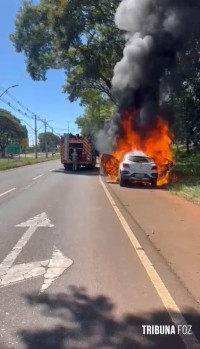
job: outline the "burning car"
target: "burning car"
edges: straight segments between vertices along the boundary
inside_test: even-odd
[[[119,182],[120,186],[124,186],[126,181],[127,182],[143,182],[150,183],[152,187],[156,187],[157,185],[158,174],[158,170],[157,166],[153,160],[148,156],[144,153],[139,151],[133,151],[128,153],[123,157],[123,159],[119,165]]]
[[[117,178],[118,174],[120,161],[113,155],[112,154],[102,153],[100,157],[100,173],[105,175],[111,178]]]
[[[100,174],[107,176],[111,180],[117,182],[122,186],[127,182],[145,182],[151,184],[152,187],[161,186],[167,184],[169,179],[169,172],[172,170],[174,163],[171,159],[164,158],[160,161],[159,157],[153,158],[150,154],[146,154],[142,151],[137,150],[133,150],[128,152],[123,155],[115,151],[113,154],[101,154],[100,159]]]

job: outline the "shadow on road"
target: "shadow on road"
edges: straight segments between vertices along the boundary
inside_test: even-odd
[[[140,182],[142,183],[136,182],[138,183],[131,182],[133,183],[129,182],[126,182],[124,185],[125,188],[128,188],[134,190],[154,190],[152,191],[159,190],[169,190],[167,185],[158,186],[154,188],[153,187],[152,188],[150,184],[146,183],[147,184]],[[116,183],[112,183],[110,184],[114,184]]]
[[[36,330],[21,330],[19,334],[23,341],[26,349],[170,349],[181,349],[186,348],[178,335],[144,335],[142,332],[142,325],[169,325],[170,321],[169,316],[164,312],[159,311],[138,315],[132,313],[126,315],[121,319],[115,315],[115,306],[109,298],[103,295],[96,296],[92,296],[87,293],[86,289],[78,287],[70,286],[66,293],[56,294],[30,295],[24,295],[29,305],[42,309],[42,314],[48,319],[50,317],[55,319],[56,327],[47,327]],[[189,324],[193,324],[193,330],[199,330],[200,316],[192,310],[183,315],[187,318]]]
[[[67,175],[74,175],[91,176],[98,176],[99,174],[99,168],[97,168],[93,170],[86,170],[85,168],[81,169],[80,169],[77,171],[67,170],[67,171],[62,168],[59,169],[51,171],[53,172],[51,173],[61,173]]]
[[[62,168],[55,170],[52,171],[52,173],[61,173],[67,175],[72,175],[91,176],[97,176],[101,175],[101,177],[105,178],[105,182],[108,184],[110,184],[119,185],[118,181],[114,181],[106,177],[108,176],[105,175],[100,173],[100,167],[99,169],[98,167],[93,170],[87,170],[84,168],[77,171],[67,170],[65,170]],[[124,187],[131,189],[138,190],[148,190],[146,189],[153,190],[169,190],[168,186],[166,185],[161,186],[154,188],[150,188],[152,187],[148,184],[142,183],[132,183],[129,182],[125,183]]]
[[[12,347],[8,347],[7,344],[6,344],[1,341],[0,342],[0,348],[3,349],[15,349]]]

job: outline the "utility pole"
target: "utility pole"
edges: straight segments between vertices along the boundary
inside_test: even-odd
[[[44,122],[45,128],[45,146],[46,158],[48,158],[48,153],[47,138],[47,122],[45,118]]]
[[[35,131],[34,129],[35,133],[35,158],[37,159],[38,158],[37,149],[37,117],[35,114]]]
[[[54,154],[54,147],[53,142],[52,140],[51,148],[52,154],[52,158]],[[52,131],[52,136],[54,134],[53,129],[53,127],[51,127]]]
[[[69,133],[69,121],[67,122],[68,124],[68,135]]]

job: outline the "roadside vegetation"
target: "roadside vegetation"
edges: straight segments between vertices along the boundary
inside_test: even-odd
[[[47,157],[49,158],[43,157],[39,157],[38,159],[32,158],[10,159],[0,159],[0,171],[19,167],[23,166],[30,165],[47,161],[53,160],[60,159],[60,154],[55,154],[52,158],[52,156]]]
[[[196,203],[200,204],[200,151],[199,147],[193,147],[188,154],[186,147],[182,147],[177,150],[175,155],[176,161],[174,168],[170,175],[170,183],[168,186],[169,189],[178,195],[180,195]]]
[[[38,160],[34,158],[34,147],[28,147],[28,132],[26,126],[22,124],[20,119],[19,119],[10,112],[4,109],[0,109],[0,171],[4,170],[37,163],[59,158],[60,155],[55,154],[55,152],[58,147],[60,140],[58,136],[52,133],[48,132],[44,133],[40,133],[38,137],[38,152],[49,153],[49,158],[38,156]],[[24,154],[27,153],[26,157]]]
[[[26,140],[28,136],[28,132],[26,126],[22,125],[20,120],[9,112],[9,111],[2,109],[0,109],[0,157],[5,158],[6,148],[9,144],[13,144],[16,143],[20,144],[22,140]]]

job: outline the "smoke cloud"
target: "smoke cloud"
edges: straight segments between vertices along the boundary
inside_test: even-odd
[[[125,31],[126,43],[122,60],[118,62],[114,69],[114,76],[112,80],[112,85],[114,90],[123,90],[131,88],[136,90],[149,85],[154,85],[158,83],[165,69],[174,63],[176,51],[180,48],[182,39],[184,35],[184,28],[185,24],[184,19],[186,13],[191,11],[191,5],[192,1],[166,0],[123,0],[118,7],[115,18],[115,23],[119,29]],[[194,12],[196,12],[196,0],[194,6]]]
[[[120,29],[125,36],[126,42],[122,59],[116,64],[112,81],[113,94],[117,98],[119,105],[119,111],[125,108],[134,108],[139,110],[138,119],[138,123],[143,127],[148,127],[153,124],[153,119],[160,109],[160,100],[159,93],[160,81],[164,74],[166,69],[170,69],[176,65],[176,56],[178,51],[186,49],[192,35],[199,35],[200,29],[200,0],[122,0],[116,12],[115,19],[116,26]],[[115,137],[119,132],[120,117],[112,121],[109,133],[110,138]],[[118,122],[118,127],[113,127],[114,122]],[[104,136],[108,135],[108,130]]]

